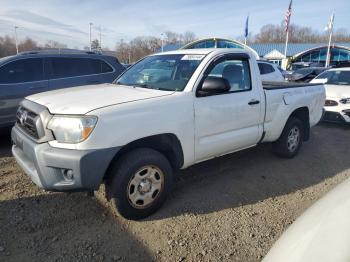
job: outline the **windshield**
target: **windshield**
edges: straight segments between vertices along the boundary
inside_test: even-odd
[[[136,64],[124,73],[121,77],[116,80],[117,84],[162,90],[177,91],[182,91],[204,57],[204,55],[192,55],[177,54],[173,55],[156,55],[147,57]]]
[[[328,71],[323,73],[316,77],[316,79],[327,79],[326,84],[343,85],[350,85],[350,71],[335,70],[333,71]]]

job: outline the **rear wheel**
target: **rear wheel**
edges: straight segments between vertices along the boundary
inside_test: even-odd
[[[303,141],[304,133],[303,123],[298,118],[292,117],[291,117],[286,124],[284,128],[280,137],[273,145],[274,152],[278,155],[282,157],[289,158],[291,158],[297,155],[299,151]]]
[[[173,182],[173,178],[172,169],[169,162],[164,155],[152,149],[144,148],[140,148],[132,151],[121,157],[112,167],[110,171],[111,180],[108,186],[114,206],[123,217],[136,220],[144,218],[155,212],[164,202],[168,193],[171,189]]]

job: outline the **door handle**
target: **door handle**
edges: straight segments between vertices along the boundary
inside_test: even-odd
[[[255,99],[251,100],[252,101],[248,102],[248,105],[255,105],[260,103],[260,101],[258,100],[253,100]]]

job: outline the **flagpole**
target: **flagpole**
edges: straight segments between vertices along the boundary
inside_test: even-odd
[[[289,29],[288,28],[286,35],[286,39],[285,46],[284,55],[286,59],[287,57],[287,51],[288,47],[289,35]]]
[[[291,0],[284,19],[285,23],[286,38],[284,54],[285,59],[287,59],[288,42],[289,40],[289,30],[290,20],[292,13],[292,4],[293,0]]]
[[[249,13],[246,19],[245,26],[244,35],[245,39],[244,40],[244,44],[247,45],[247,39],[249,31],[248,26],[249,28]]]
[[[334,13],[333,13],[331,18],[329,32],[330,30],[329,39],[327,51],[327,55],[326,57],[325,68],[327,68],[330,64],[330,53],[331,43],[333,31],[334,17]]]

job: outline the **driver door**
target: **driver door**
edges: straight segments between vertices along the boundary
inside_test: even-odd
[[[215,60],[210,64],[205,72],[201,84],[207,76],[223,77],[227,79],[230,84],[231,89],[227,93],[210,95],[203,97],[196,97],[194,102],[195,116],[195,156],[196,162],[252,146],[258,143],[262,133],[259,127],[262,120],[262,113],[260,92],[252,84],[250,70],[249,57],[245,54],[228,54]]]

